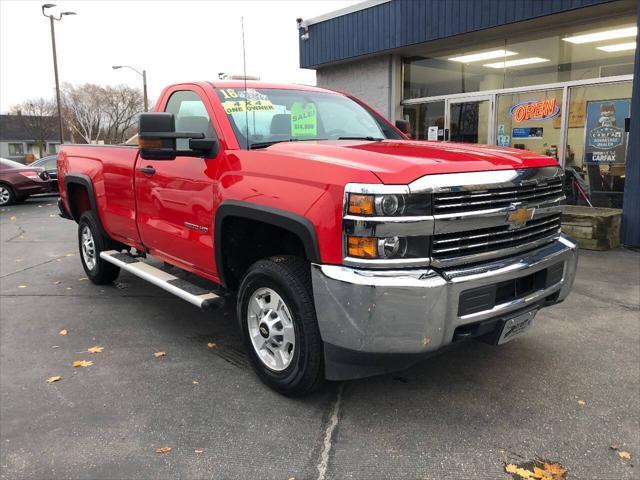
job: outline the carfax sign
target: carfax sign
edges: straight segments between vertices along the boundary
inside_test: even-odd
[[[630,99],[619,99],[621,100],[597,101],[591,101],[587,103],[585,130],[585,164],[597,164],[626,163],[626,151],[627,135],[624,128],[625,120],[630,114]]]

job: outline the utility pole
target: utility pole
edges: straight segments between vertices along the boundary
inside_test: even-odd
[[[54,71],[56,94],[58,121],[60,141],[61,146],[64,142],[64,133],[62,113],[61,98],[59,85],[59,81],[57,61],[57,57],[55,37],[55,31],[54,20],[59,22],[64,15],[75,15],[75,12],[62,12],[57,18],[53,14],[47,15],[44,10],[57,6],[54,4],[44,4],[41,8],[44,16],[49,18],[50,23],[53,58]]]

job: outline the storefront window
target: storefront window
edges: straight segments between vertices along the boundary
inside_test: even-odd
[[[412,129],[412,138],[422,140],[444,140],[445,101],[438,101],[409,106],[404,106],[404,118],[410,122]]]
[[[634,65],[634,53],[637,30],[635,15],[598,22],[591,22],[586,30],[583,23],[573,27],[565,26],[549,30],[527,29],[525,34],[485,43],[461,41],[461,46],[454,50],[436,51],[404,59],[404,83],[403,98],[407,99],[512,88],[632,74]]]
[[[474,62],[466,62],[465,55],[458,52],[453,52],[435,57],[417,57],[405,59],[404,68],[404,99],[472,92],[504,88],[503,71],[487,68]],[[492,62],[504,60],[504,40],[498,44],[488,45],[481,48],[481,57],[490,58]]]
[[[558,159],[561,136],[561,109],[563,94],[563,89],[548,90],[501,95],[497,96],[497,113],[496,146],[507,146],[532,151],[554,157]]]
[[[568,119],[566,174],[568,203],[575,204],[622,208],[622,203],[627,155],[628,135],[625,126],[625,119],[630,116],[630,101],[632,93],[632,82],[622,83],[584,86],[570,88],[569,114]]]

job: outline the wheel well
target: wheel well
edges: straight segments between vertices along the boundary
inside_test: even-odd
[[[83,213],[91,209],[91,203],[88,191],[86,187],[77,183],[68,183],[66,187],[71,216],[77,221]]]
[[[219,266],[224,274],[225,286],[231,290],[237,290],[243,276],[252,264],[261,259],[276,255],[293,255],[308,260],[302,240],[294,233],[286,229],[267,223],[246,218],[229,216],[222,223],[222,232],[218,238],[222,239],[221,251],[222,265]]]

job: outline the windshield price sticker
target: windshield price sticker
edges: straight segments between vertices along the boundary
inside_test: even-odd
[[[251,100],[268,100],[268,96],[254,89],[240,90],[230,88],[228,89],[220,89],[220,93],[221,93],[225,100],[230,99],[238,99],[236,98]]]
[[[247,112],[270,111],[275,110],[275,108],[269,100],[239,100],[235,101],[228,101],[221,103],[227,115],[245,112],[245,106]]]
[[[317,136],[317,113],[315,104],[309,103],[295,102],[291,108],[291,129],[292,137],[312,137]]]

